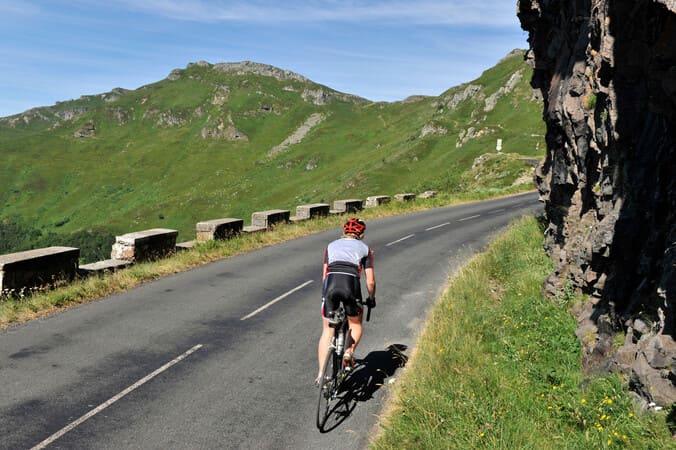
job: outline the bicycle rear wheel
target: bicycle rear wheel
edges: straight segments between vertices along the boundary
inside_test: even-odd
[[[321,375],[321,379],[319,389],[319,394],[317,410],[317,428],[322,429],[330,414],[332,401],[336,400],[339,386],[338,374],[340,369],[341,362],[333,347],[330,347],[324,365]]]

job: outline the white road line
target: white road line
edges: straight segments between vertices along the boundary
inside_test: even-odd
[[[411,235],[408,235],[395,241],[391,242],[387,244],[386,245],[386,246],[390,246],[392,245],[400,242],[410,238],[416,235],[412,234],[409,234]]]
[[[312,283],[314,280],[310,280],[293,289],[278,297],[245,316],[240,319],[241,321],[246,320],[250,318],[288,296],[297,291]]]
[[[496,214],[500,212],[503,212],[507,209],[503,208],[500,208],[502,209],[495,210],[490,212],[490,214]]]
[[[473,215],[475,216],[471,216],[463,218],[458,220],[458,222],[460,222],[476,218],[480,217],[482,215]]]
[[[451,224],[449,223],[451,222],[447,222],[442,224],[428,228],[425,229],[425,231],[429,231],[440,228]]]
[[[87,420],[122,398],[158,375],[184,359],[202,347],[200,343],[184,353],[161,367],[138,381],[97,407],[93,409],[75,421],[63,428],[32,448],[31,450],[43,449],[47,446]]]

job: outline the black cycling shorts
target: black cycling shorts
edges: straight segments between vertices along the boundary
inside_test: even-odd
[[[359,278],[349,274],[339,273],[328,273],[325,279],[323,289],[323,305],[322,310],[324,317],[328,317],[331,312],[337,309],[342,301],[346,312],[347,316],[357,316],[361,313],[362,309],[359,304],[361,300],[361,287]]]

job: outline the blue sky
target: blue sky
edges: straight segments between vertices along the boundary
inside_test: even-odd
[[[476,78],[514,48],[527,48],[527,34],[520,29],[516,13],[516,2],[503,0],[313,0],[309,1],[287,0],[226,1],[221,0],[0,0],[0,118],[38,106],[45,106],[86,95],[106,92],[116,87],[132,89],[163,79],[175,68],[184,68],[189,62],[204,61],[214,63],[246,60],[269,64],[295,72],[334,89],[376,101],[396,101],[415,94],[438,95],[449,88]]]

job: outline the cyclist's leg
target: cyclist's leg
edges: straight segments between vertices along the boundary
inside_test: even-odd
[[[333,277],[330,273],[325,280],[323,285],[322,302],[321,315],[322,313],[322,332],[318,344],[318,377],[321,377],[321,372],[324,366],[325,359],[327,355],[327,350],[333,336],[333,329],[329,326],[329,322],[326,316],[336,308],[337,304],[334,298],[335,289],[334,288]]]
[[[329,322],[326,317],[322,317],[322,332],[318,344],[318,373],[317,377],[319,378],[324,365],[325,360],[327,356],[328,350],[333,334],[333,329],[329,326]]]
[[[354,316],[348,316],[349,325],[352,344],[345,352],[353,355],[361,339],[363,331],[362,322],[363,316],[363,312],[361,308],[359,308],[358,315]]]
[[[350,301],[346,303],[346,312],[348,316],[350,333],[352,340],[352,345],[345,352],[349,354],[354,354],[354,352],[361,339],[363,330],[362,324],[363,314],[363,310],[358,302],[361,302],[361,287],[359,278],[353,278],[352,280],[351,289],[352,293]]]

